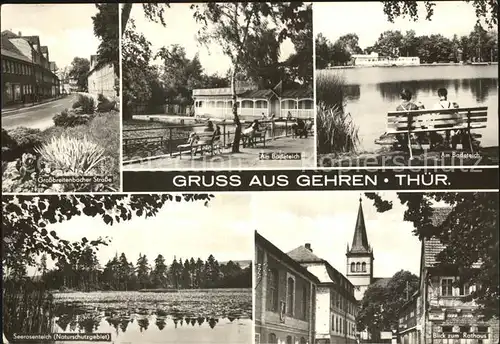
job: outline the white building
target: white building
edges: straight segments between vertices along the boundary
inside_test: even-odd
[[[91,55],[91,61],[90,70],[88,76],[88,92],[97,98],[98,93],[103,95],[109,99],[113,99],[117,97],[116,87],[118,79],[116,76],[113,64],[109,63],[110,64],[100,65],[97,62],[97,55]]]
[[[259,119],[264,115],[267,117],[274,114],[276,118],[286,118],[289,112],[292,117],[307,119],[314,117],[314,102],[312,89],[289,89],[281,90],[279,86],[272,89],[259,89],[254,85],[239,85],[236,87],[237,99],[238,113],[240,117],[246,120]],[[193,93],[195,116],[205,116],[203,117],[230,119],[232,118],[232,97],[231,88],[213,88],[209,89],[194,89]]]
[[[352,61],[352,65],[357,66],[412,66],[420,64],[420,57],[405,57],[401,56],[397,58],[393,58],[382,56],[377,53],[373,52],[370,54],[353,54],[351,57]]]

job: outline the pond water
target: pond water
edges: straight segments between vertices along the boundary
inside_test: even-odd
[[[442,87],[448,89],[448,99],[457,103],[462,107],[488,106],[488,119],[487,128],[475,130],[483,136],[480,140],[483,147],[498,146],[498,65],[452,65],[448,66],[428,66],[391,68],[383,67],[359,68],[324,71],[319,73],[329,73],[342,75],[345,81],[346,111],[350,112],[355,122],[359,126],[360,150],[366,152],[373,152],[381,148],[373,142],[384,133],[386,128],[386,112],[395,110],[400,101],[399,94],[402,88],[409,88],[413,93],[412,100],[419,101],[427,108],[433,108],[438,99],[437,90]]]
[[[251,319],[252,305],[251,289],[244,291],[229,291],[157,293],[123,292],[67,293],[55,294],[55,311],[53,315],[53,333],[110,333],[112,343],[248,343],[251,339],[253,323]]]

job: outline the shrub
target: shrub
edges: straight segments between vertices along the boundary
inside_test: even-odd
[[[79,125],[87,124],[91,118],[87,115],[83,115],[75,114],[74,112],[70,112],[66,109],[59,114],[56,114],[53,118],[53,119],[55,126],[65,127],[73,127]]]
[[[111,101],[109,100],[101,94],[98,95],[98,100],[97,111],[102,112],[109,112],[115,108],[116,106],[116,101]]]
[[[82,113],[85,114],[93,114],[95,109],[95,103],[93,98],[92,97],[79,94],[78,99],[73,105],[73,109],[80,108],[82,109]]]
[[[46,164],[48,164],[50,169],[60,170],[64,173],[72,173],[80,175],[89,173],[105,160],[104,154],[105,150],[101,147],[93,142],[89,141],[86,137],[79,139],[63,135],[59,137],[54,137],[40,148],[35,150],[39,154]]]
[[[328,71],[317,72],[316,79],[316,95],[318,103],[323,102],[327,106],[336,106],[338,109],[343,110],[344,104],[344,93],[345,81],[341,75],[334,72]]]
[[[39,129],[35,129],[23,127],[18,127],[7,131],[7,132],[2,131],[2,158],[6,160],[11,160],[22,156],[23,153],[32,153],[36,147],[40,146],[44,143],[44,138],[43,134]],[[6,140],[7,144],[3,141]]]

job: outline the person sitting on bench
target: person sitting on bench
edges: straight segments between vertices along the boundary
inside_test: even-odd
[[[305,123],[303,119],[299,118],[296,118],[295,122],[292,126],[293,133],[295,137],[297,136],[300,138],[304,137],[307,138],[307,131],[305,127]]]
[[[444,88],[440,88],[438,91],[439,102],[434,105],[434,109],[437,110],[442,109],[446,109],[459,108],[459,105],[455,102],[450,102],[448,99],[448,91]],[[451,143],[454,150],[456,148],[457,140],[462,136],[460,131],[454,132],[446,129],[445,133],[446,143],[450,145],[450,137],[451,135]],[[442,137],[436,132],[431,132],[431,148],[433,144],[433,141],[442,140]],[[439,116],[438,114],[435,115]]]
[[[211,137],[203,135],[203,136],[197,135],[199,134],[193,133],[195,134],[193,138],[192,139],[195,140],[194,144],[200,145],[205,144],[211,141],[212,139]],[[213,122],[209,120],[206,125],[206,126],[203,130],[203,132],[214,132],[214,127]],[[195,156],[197,152],[199,147],[198,146],[194,148],[193,153]],[[203,151],[201,151],[201,152],[203,156]],[[191,135],[190,138],[191,139]]]
[[[421,103],[418,105],[411,101],[412,97],[412,92],[404,87],[400,93],[400,97],[402,101],[397,107],[395,111],[406,111],[419,110],[425,108]],[[403,134],[396,134],[396,138],[399,143],[401,147],[406,147],[408,144],[408,138]],[[426,134],[417,136],[419,140],[424,138]],[[406,119],[406,116],[401,116],[401,119]]]

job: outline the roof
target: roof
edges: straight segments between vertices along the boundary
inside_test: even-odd
[[[370,253],[372,252],[368,242],[365,223],[362,205],[362,200],[360,197],[359,201],[359,205],[357,218],[355,228],[351,249],[350,249],[349,253]]]
[[[296,271],[307,277],[307,278],[316,283],[320,283],[318,278],[299,263],[286,254],[261,235],[255,230],[255,243],[258,244],[274,255],[278,258],[283,262],[289,265]]]
[[[248,90],[238,95],[242,98],[269,98],[274,95],[273,91],[271,90]]]
[[[310,88],[302,88],[298,89],[286,89],[281,92],[281,98],[300,98],[298,99],[305,98],[313,98],[313,90]]]
[[[303,263],[322,263],[325,261],[311,252],[313,251],[309,249],[304,246],[300,246],[287,253],[291,258],[298,262]]]
[[[1,32],[1,55],[6,56],[13,58],[19,59],[25,61],[31,62],[30,58],[24,55],[14,43],[9,40],[19,37],[10,31],[6,30]]]

